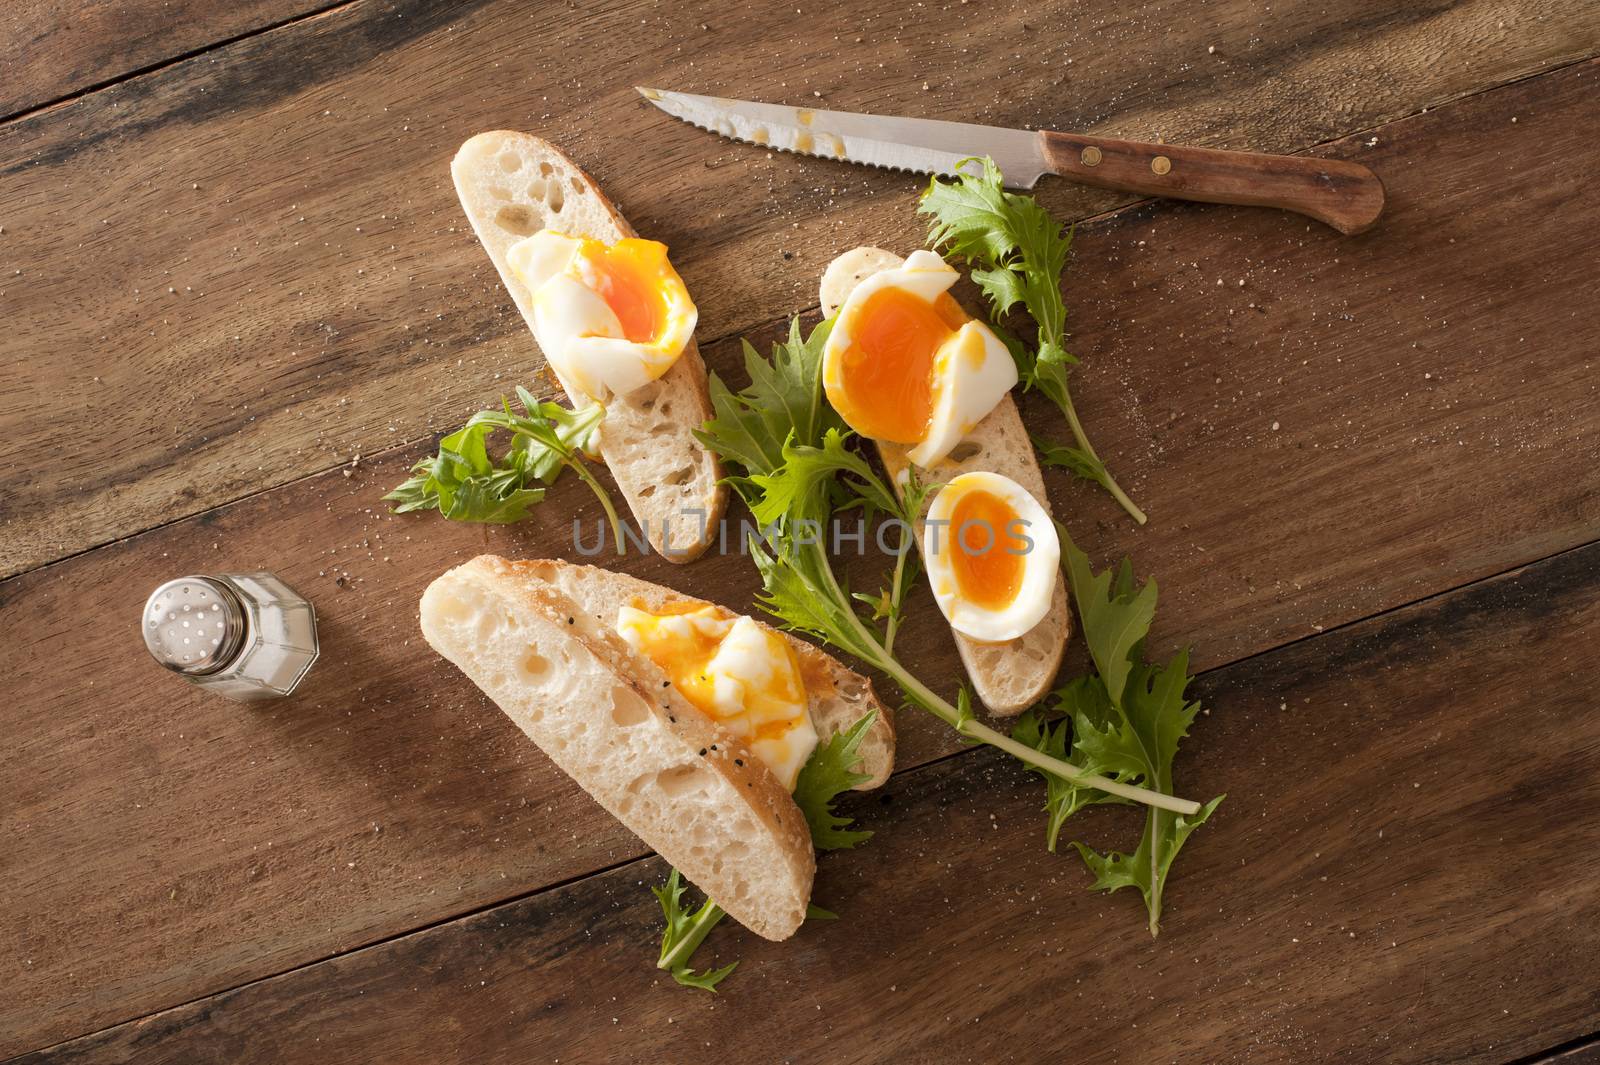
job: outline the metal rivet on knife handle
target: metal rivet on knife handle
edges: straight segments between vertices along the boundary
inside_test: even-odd
[[[1171,160],[1167,157],[1163,155],[1159,155],[1153,158],[1150,165],[1153,172],[1159,175],[1166,175],[1171,169]]]
[[[1101,150],[1096,146],[1091,145],[1083,148],[1080,157],[1081,161],[1084,165],[1092,167],[1097,165],[1101,162],[1102,156]]]

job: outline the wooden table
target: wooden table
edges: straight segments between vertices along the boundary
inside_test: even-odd
[[[0,20],[0,672],[11,681],[0,717],[0,1055],[32,1062],[213,1061],[1600,1062],[1600,553],[1600,195],[1600,11],[1591,0],[1067,3],[985,0],[869,5],[404,3],[306,0],[21,0]],[[1093,439],[1153,519],[1140,530],[1084,483],[1052,480],[1053,505],[1099,564],[1126,552],[1162,586],[1154,653],[1192,642],[1208,709],[1178,766],[1189,794],[1230,798],[1177,864],[1161,939],[1150,940],[1136,898],[1094,895],[1075,856],[1045,852],[1037,782],[907,710],[898,772],[883,792],[850,803],[877,837],[822,861],[816,894],[844,917],[774,946],[731,926],[715,933],[701,959],[743,959],[719,996],[679,988],[652,967],[663,865],[573,786],[417,635],[414,604],[428,579],[475,552],[557,553],[594,504],[571,482],[522,526],[488,529],[387,514],[378,496],[467,413],[537,374],[531,341],[456,207],[446,165],[459,141],[485,127],[529,128],[564,145],[674,257],[701,305],[701,342],[714,369],[737,378],[738,345],[813,309],[818,270],[846,246],[920,244],[915,179],[735,146],[665,119],[634,96],[634,83],[825,105],[1357,159],[1383,175],[1391,200],[1379,228],[1355,239],[1272,211],[1143,203],[1048,181],[1040,199],[1079,228],[1068,287],[1080,404]],[[244,710],[160,673],[140,648],[135,621],[145,594],[169,575],[271,568],[317,602],[325,656],[297,698]],[[635,555],[623,568],[746,608],[756,583],[747,561],[710,558],[682,571]],[[905,657],[944,691],[957,680],[949,637],[922,598]],[[1079,814],[1091,843],[1121,838],[1124,810]],[[1059,435],[1055,411],[1027,401],[1029,423]]]

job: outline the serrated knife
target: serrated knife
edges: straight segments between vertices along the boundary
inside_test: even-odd
[[[955,122],[792,107],[637,87],[645,98],[668,114],[722,136],[778,150],[920,173],[954,173],[967,158],[986,155],[997,163],[1009,188],[1031,189],[1044,174],[1054,174],[1082,184],[1141,195],[1219,203],[1280,208],[1322,221],[1345,235],[1363,232],[1376,223],[1384,205],[1384,187],[1367,167],[1343,160],[1230,151],[1122,140],[1050,131],[1026,131]]]

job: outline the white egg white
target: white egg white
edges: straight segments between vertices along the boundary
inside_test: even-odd
[[[670,677],[681,678],[686,670],[694,674],[677,682],[685,697],[709,695],[710,706],[702,707],[730,732],[744,741],[787,789],[793,790],[799,774],[818,742],[797,664],[781,637],[747,617],[725,618],[711,607],[688,613],[658,615],[627,605],[619,611],[616,630],[634,649],[656,661]],[[679,648],[696,644],[695,636],[715,642],[715,650],[705,662],[681,658]]]
[[[1022,636],[1041,622],[1049,611],[1059,573],[1060,551],[1059,539],[1050,516],[1035,497],[1014,480],[992,472],[970,472],[955,477],[939,489],[929,508],[922,535],[925,562],[936,601],[954,630],[982,642],[1003,642]],[[1022,524],[1011,529],[990,529],[987,541],[982,531],[974,530],[975,548],[988,543],[991,550],[1011,550],[1007,534],[1012,531],[1027,541],[1020,555],[1023,567],[1019,588],[1011,601],[993,610],[964,597],[952,563],[962,531],[951,524],[956,507],[969,492],[986,491],[1001,500]]]
[[[689,342],[697,322],[697,311],[676,277],[661,279],[660,293],[667,299],[670,309],[662,335],[647,344],[627,340],[620,319],[597,290],[597,283],[580,252],[584,242],[550,230],[543,230],[513,244],[507,253],[508,264],[531,294],[535,336],[554,373],[566,390],[601,402],[613,395],[624,395],[656,379],[670,369]]]
[[[932,371],[933,411],[926,434],[908,453],[909,460],[925,469],[943,460],[970,431],[1006,396],[1019,380],[1015,364],[1003,343],[984,323],[969,319],[937,352]],[[886,288],[897,288],[931,304],[953,286],[960,275],[933,251],[917,250],[896,267],[873,274],[856,285],[840,309],[825,349],[824,365],[825,385],[831,393],[842,390],[841,355],[850,348],[852,329],[870,297]]]

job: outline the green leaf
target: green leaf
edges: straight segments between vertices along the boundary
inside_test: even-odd
[[[1060,831],[1065,821],[1078,810],[1090,804],[1124,801],[1092,788],[1083,787],[1060,775],[1029,767],[1045,778],[1047,787],[1045,809],[1047,816],[1046,841],[1048,850],[1054,853],[1057,848]],[[1037,707],[1021,715],[1012,729],[1011,737],[1055,758],[1068,759],[1069,739],[1074,731],[1068,718],[1048,719]],[[1100,767],[1079,763],[1086,772],[1101,772]]]
[[[808,921],[814,920],[829,921],[838,920],[839,918],[837,914],[814,903],[809,903],[805,919]]]
[[[1041,460],[1047,466],[1064,469],[1083,479],[1104,487],[1108,487],[1109,475],[1103,463],[1095,456],[1076,447],[1056,443],[1035,435],[1032,440]]]
[[[1057,463],[1104,487],[1141,525],[1146,517],[1116,483],[1089,442],[1075,410],[1068,385],[1068,372],[1077,361],[1066,349],[1066,313],[1060,283],[1070,252],[1072,233],[1058,225],[1032,196],[1005,191],[1001,173],[992,160],[982,159],[979,175],[966,172],[933,178],[919,205],[919,212],[930,216],[928,244],[949,256],[965,261],[972,279],[989,301],[994,328],[1011,352],[1024,388],[1041,390],[1064,413],[1077,445],[1056,454]],[[1036,323],[1034,351],[1004,329],[1002,320],[1020,305]]]
[[[1093,889],[1114,892],[1125,887],[1136,887],[1143,897],[1149,914],[1148,926],[1153,937],[1159,935],[1165,883],[1173,861],[1190,834],[1210,817],[1226,796],[1219,796],[1207,803],[1192,817],[1151,809],[1147,813],[1147,827],[1138,847],[1132,855],[1116,852],[1102,854],[1080,842],[1072,843],[1095,878]]]
[[[1131,568],[1125,563],[1117,586],[1113,588],[1111,571],[1093,574],[1087,558],[1070,539],[1062,525],[1056,524],[1062,548],[1062,562],[1080,618],[1084,639],[1109,698],[1114,705],[1120,702],[1133,664],[1132,657],[1147,634],[1154,615],[1158,594],[1157,583],[1152,579],[1136,592],[1131,589]]]
[[[699,988],[716,994],[716,985],[733,972],[740,962],[736,961],[723,967],[698,974],[684,965],[671,969],[675,981],[682,986]]]
[[[692,914],[681,905],[685,887],[678,869],[673,868],[664,886],[650,888],[661,905],[666,921],[657,968],[668,969],[679,984],[714,992],[717,984],[735,969],[737,962],[699,975],[687,965],[694,952],[714,926],[725,916],[725,912],[709,898]]]
[[[1137,587],[1130,563],[1094,574],[1087,559],[1058,524],[1063,563],[1079,613],[1082,632],[1099,676],[1074,681],[1054,694],[1060,706],[1073,720],[1073,761],[1092,772],[1174,795],[1172,766],[1181,744],[1201,705],[1187,697],[1189,652],[1181,649],[1164,665],[1145,663],[1142,651],[1158,597],[1154,580]],[[1094,888],[1110,891],[1137,886],[1146,902],[1152,936],[1159,932],[1165,882],[1174,858],[1190,833],[1210,816],[1222,799],[1218,796],[1190,818],[1149,807],[1141,842],[1132,854],[1117,852],[1102,854],[1080,843],[1073,844],[1095,877]],[[1077,800],[1065,794],[1060,801],[1063,807]]]
[[[844,430],[843,422],[825,401],[821,383],[822,356],[832,321],[822,322],[803,338],[798,319],[793,319],[787,341],[774,344],[770,359],[764,359],[750,343],[744,342],[745,367],[752,384],[738,393],[729,390],[714,373],[711,377],[712,418],[696,431],[697,438],[725,459],[745,467],[746,476],[771,473],[783,465],[785,445],[818,446],[829,429]]]
[[[609,514],[615,513],[606,491],[583,470],[581,452],[589,445],[605,411],[596,404],[573,412],[557,404],[541,402],[520,386],[516,391],[525,413],[517,414],[506,400],[502,409],[476,412],[461,429],[441,439],[436,457],[415,463],[411,477],[382,498],[395,503],[397,514],[436,508],[446,519],[469,522],[503,524],[521,520],[545,495],[545,485],[552,484],[563,468],[572,468],[594,490]],[[498,460],[489,453],[489,437],[502,431],[512,436],[504,454]]]
[[[869,711],[845,731],[836,734],[817,746],[799,774],[794,792],[794,798],[809,825],[814,844],[819,851],[855,847],[873,835],[871,831],[849,829],[854,819],[835,814],[831,806],[838,795],[871,779],[871,775],[855,771],[859,761],[859,748],[876,715],[876,711]]]

